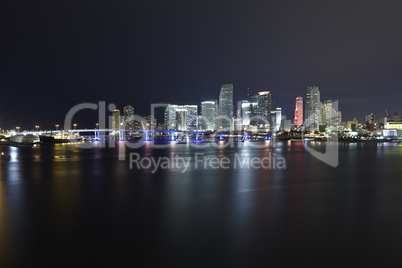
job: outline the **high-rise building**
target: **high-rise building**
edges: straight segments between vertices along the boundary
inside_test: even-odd
[[[291,120],[282,119],[281,126],[281,130],[289,132],[291,129]]]
[[[242,117],[242,102],[243,100],[239,101],[237,103],[236,115],[234,116],[238,119],[241,119]]]
[[[176,110],[175,115],[176,113],[175,122],[175,130],[184,131],[188,130],[186,122],[187,115],[187,111],[184,109],[180,108]]]
[[[332,100],[328,100],[321,103],[321,124],[327,126],[327,127],[332,126],[339,126],[341,123],[341,113],[342,112],[338,111],[337,102],[333,102]]]
[[[277,132],[280,130],[282,119],[282,110],[281,108],[277,108],[271,111],[271,119],[270,130],[273,132]]]
[[[319,126],[321,122],[321,114],[320,109],[321,111],[320,93],[319,88],[316,86],[309,86],[307,90],[305,116],[305,124],[306,130],[311,131],[317,131],[319,130]]]
[[[124,107],[123,112],[123,125],[124,129],[131,130],[135,129],[134,126],[134,108],[130,105],[128,105]]]
[[[217,102],[218,101],[215,100],[211,101],[207,101],[201,102],[201,119],[202,121],[200,122],[202,130],[207,130],[212,131],[216,130],[215,121],[216,121],[217,107]]]
[[[242,126],[246,127],[250,125],[250,122],[252,114],[252,104],[247,100],[241,100],[239,104],[241,108],[240,109],[240,116],[242,120]]]
[[[250,118],[250,125],[253,126],[257,126],[258,107],[258,95],[253,95],[249,97],[250,109],[251,109]]]
[[[237,118],[237,116],[234,120],[234,130],[237,131],[241,131],[242,129],[242,120],[241,118]]]
[[[178,106],[179,105],[168,105],[165,109],[164,120],[166,127],[167,130],[175,130],[176,126],[176,110]]]
[[[198,128],[198,105],[184,105],[183,107],[187,112],[186,125],[187,123],[188,128],[194,130]]]
[[[233,84],[222,84],[221,89],[219,97],[219,106],[220,126],[222,130],[232,130],[234,129],[233,122],[233,109],[234,111],[233,104]]]
[[[374,124],[375,120],[375,117],[373,113],[369,113],[371,114],[365,116],[365,119],[366,123],[370,124]]]
[[[157,120],[154,116],[150,115],[143,117],[144,120],[142,121],[143,127],[142,125],[142,129],[147,130],[153,130],[157,129]]]
[[[303,98],[300,96],[296,98],[295,111],[294,123],[297,127],[301,127],[299,126],[303,125]]]
[[[282,118],[282,108],[276,108],[275,113],[275,131],[278,132],[280,130]]]
[[[258,98],[257,119],[257,123],[259,127],[266,128],[270,126],[271,120],[271,95],[270,91],[260,91],[262,92],[258,92]]]
[[[183,130],[196,129],[198,126],[198,105],[168,105],[165,110],[165,123],[168,130]]]
[[[120,126],[120,111],[119,109],[115,109],[114,111],[113,109],[112,116],[112,129],[118,129],[122,128]]]

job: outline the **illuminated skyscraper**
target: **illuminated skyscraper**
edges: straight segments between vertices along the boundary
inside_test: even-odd
[[[282,120],[282,108],[276,108],[275,113],[275,130],[277,133],[280,129]]]
[[[165,110],[164,119],[167,131],[168,130],[173,130],[177,127],[175,127],[176,123],[176,110],[178,106],[179,105],[168,105]]]
[[[248,127],[250,124],[250,122],[252,114],[252,104],[247,100],[243,100],[239,102],[240,108],[240,116],[242,120],[242,126],[244,127]]]
[[[257,126],[257,122],[258,108],[258,95],[251,95],[253,96],[249,96],[250,110],[251,108],[250,119],[250,125],[253,126]]]
[[[175,117],[175,130],[184,131],[188,130],[187,128],[186,119],[187,115],[187,111],[186,110],[182,108],[177,108],[175,112],[176,116]]]
[[[341,123],[341,113],[338,109],[338,101],[327,100],[322,103],[321,104],[321,125],[324,125],[328,127],[331,126],[339,126]]]
[[[258,115],[257,123],[259,127],[261,127],[265,128],[270,126],[271,120],[271,95],[270,91],[260,91],[262,92],[258,92],[258,100],[257,117]]]
[[[365,116],[365,119],[366,123],[370,124],[374,124],[375,120],[375,117],[373,113],[369,113],[371,114]]]
[[[113,109],[112,116],[112,129],[120,129],[120,111],[119,109],[115,109],[114,111]]]
[[[221,89],[219,97],[219,116],[221,117],[219,121],[220,121],[220,127],[224,130],[233,130],[233,109],[234,111],[233,104],[233,84],[223,84],[221,88]]]
[[[183,130],[196,129],[198,126],[198,105],[168,105],[165,110],[165,123],[168,130]]]
[[[183,107],[187,112],[186,125],[187,123],[188,128],[194,130],[198,128],[198,105],[184,105]]]
[[[128,105],[124,107],[123,112],[123,123],[124,129],[131,130],[135,129],[134,128],[134,108],[130,105]]]
[[[314,86],[309,86],[307,90],[306,97],[305,123],[306,130],[311,131],[317,131],[319,130],[319,126],[321,122],[321,111],[320,92],[318,87]]]
[[[143,123],[142,129],[153,130],[155,130],[157,127],[157,120],[154,116],[150,115],[146,116],[143,117],[142,125]]]
[[[296,98],[295,112],[294,123],[297,127],[301,127],[299,126],[303,125],[303,98],[300,96]]]
[[[204,130],[208,130],[212,131],[216,130],[215,124],[217,111],[217,102],[218,101],[215,100],[211,101],[205,101],[201,103],[201,122],[198,122],[201,124],[201,128]]]

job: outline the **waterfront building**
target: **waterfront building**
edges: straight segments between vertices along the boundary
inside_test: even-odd
[[[337,101],[333,102],[332,100],[328,100],[321,103],[321,125],[325,127],[336,127],[340,125],[341,123],[342,116],[340,111],[338,111],[337,102]]]
[[[153,130],[157,129],[157,120],[154,116],[150,115],[143,117],[144,121],[142,122],[143,124],[142,129],[147,130]]]
[[[258,92],[258,97],[257,118],[257,123],[260,129],[261,128],[269,128],[271,121],[271,95],[270,91],[260,91],[262,92]]]
[[[234,121],[234,130],[237,131],[241,131],[242,129],[242,119],[240,118],[235,118]]]
[[[273,132],[275,132],[276,128],[275,129],[276,123],[276,110],[273,110],[272,112],[271,110],[270,121],[271,119],[270,126],[269,130]]]
[[[216,118],[218,105],[216,100],[210,100],[212,101],[207,101],[201,102],[201,121],[199,122],[202,130],[211,131],[217,130],[216,129]]]
[[[179,105],[169,105],[165,108],[164,119],[164,120],[166,127],[167,130],[173,130],[175,129],[176,121],[176,110],[178,106]]]
[[[280,130],[282,119],[282,109],[280,108],[276,108],[275,110],[271,111],[271,119],[270,130],[273,132],[277,132]]]
[[[120,123],[120,111],[119,109],[115,109],[114,111],[113,109],[112,116],[112,129],[119,129],[121,128]]]
[[[123,110],[123,128],[127,130],[134,130],[134,108],[130,105],[126,105]]]
[[[345,128],[350,130],[353,131],[357,131],[355,130],[359,128],[359,124],[357,119],[355,117],[353,120],[349,121],[347,121],[347,123],[345,127]]]
[[[375,122],[375,117],[373,113],[369,113],[371,114],[365,116],[365,122],[369,124],[374,124]]]
[[[306,130],[311,131],[317,131],[319,130],[319,126],[321,122],[321,117],[320,104],[321,106],[320,97],[320,92],[318,87],[316,86],[309,86],[307,89],[306,95],[306,99],[305,120],[305,124]]]
[[[168,105],[165,109],[165,113],[164,120],[168,130],[183,130],[198,129],[198,105]]]
[[[176,116],[175,117],[175,130],[183,131],[187,131],[188,130],[186,122],[187,115],[187,111],[184,109],[183,109],[180,108],[175,111]]]
[[[258,95],[251,95],[248,100],[250,104],[250,112],[251,110],[250,117],[250,121],[249,125],[252,126],[257,126],[258,107]]]
[[[275,130],[277,133],[280,129],[282,120],[282,108],[276,108],[276,115],[275,126]]]
[[[282,118],[281,126],[280,130],[288,132],[292,131],[291,130],[291,126],[292,122],[291,120],[283,119]]]
[[[247,100],[240,100],[238,106],[240,106],[240,113],[239,111],[240,116],[238,115],[239,119],[240,117],[242,122],[242,126],[246,127],[250,125],[250,123],[252,112],[252,104]]]
[[[233,130],[234,126],[233,125],[233,84],[222,84],[221,89],[219,97],[219,104],[220,128],[223,130]]]
[[[387,120],[384,126],[384,130],[385,129],[402,130],[402,121]]]
[[[303,125],[303,98],[300,96],[296,98],[295,110],[294,123],[297,127],[301,127],[299,126]]]

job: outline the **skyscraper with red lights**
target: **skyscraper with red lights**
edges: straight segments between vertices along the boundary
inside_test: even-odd
[[[295,112],[294,121],[294,125],[295,123],[297,127],[300,127],[303,123],[303,98],[299,96],[299,97],[296,98]]]

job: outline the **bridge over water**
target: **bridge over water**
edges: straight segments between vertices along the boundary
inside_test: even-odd
[[[271,135],[248,134],[244,133],[222,132],[189,131],[163,130],[139,130],[117,129],[72,129],[68,130],[35,131],[31,131],[20,133],[13,133],[16,134],[31,134],[39,136],[42,135],[54,136],[59,135],[66,135],[70,137],[77,136],[88,138],[92,138],[95,140],[108,140],[121,141],[125,140],[133,134],[140,134],[143,136],[143,140],[148,141],[174,141],[187,139],[198,140],[204,140],[208,138],[208,140],[223,140],[227,139],[244,140],[254,137],[262,138],[266,140],[270,139]]]

